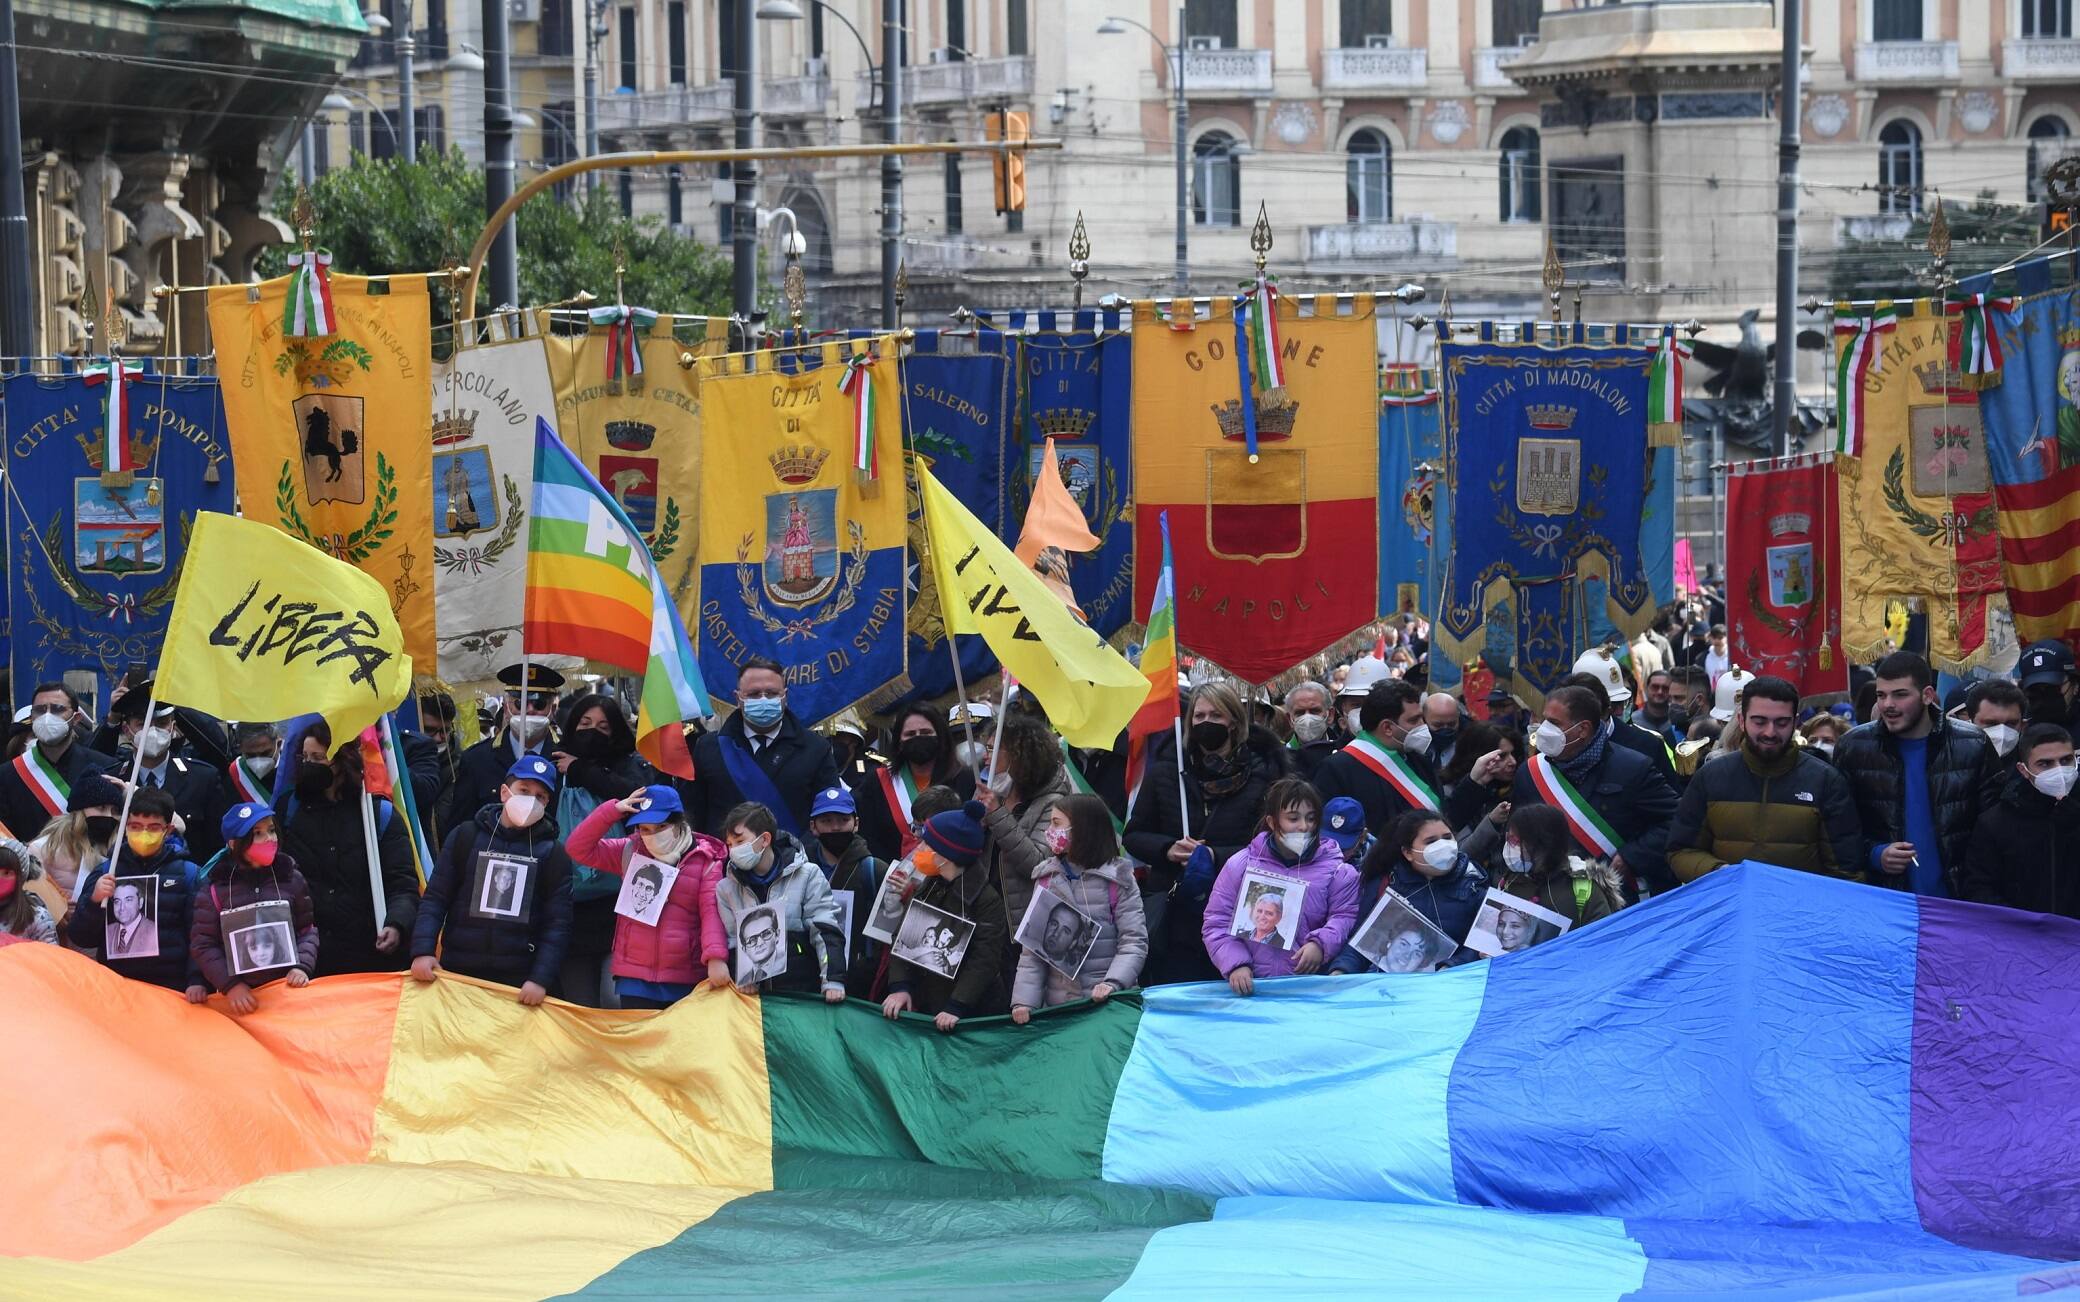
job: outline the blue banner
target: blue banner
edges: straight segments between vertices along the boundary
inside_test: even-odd
[[[1462,664],[1483,653],[1498,681],[1535,706],[1568,673],[1579,652],[1601,640],[1637,635],[1654,613],[1656,595],[1643,556],[1649,453],[1646,443],[1646,400],[1651,348],[1481,343],[1442,346],[1443,434],[1450,482],[1452,532],[1431,657]]]
[[[19,706],[38,682],[61,679],[68,670],[93,672],[100,701],[132,664],[153,665],[159,654],[187,540],[197,510],[234,511],[234,486],[220,390],[215,377],[182,377],[177,373],[207,365],[205,359],[126,360],[127,458],[137,469],[106,473],[108,382],[100,377],[15,375],[6,381],[4,415],[11,689]]]
[[[1070,557],[1071,586],[1091,628],[1108,638],[1147,614],[1132,609],[1134,544],[1131,433],[1132,350],[1130,336],[1122,330],[1120,312],[1009,314],[1004,323],[1018,335],[1023,443],[1011,538],[1015,538],[1048,437],[1054,437],[1059,470],[1102,546],[1092,553]]]

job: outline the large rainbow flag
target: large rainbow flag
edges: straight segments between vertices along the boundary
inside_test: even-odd
[[[1745,865],[1524,953],[1438,975],[1268,980],[1246,1001],[1213,984],[1172,987],[1039,1014],[1025,1029],[987,1018],[947,1035],[855,1007],[704,991],[660,1015],[520,1007],[509,993],[448,976],[430,986],[378,975],[263,990],[261,1011],[239,1021],[42,944],[0,948],[0,1088],[15,1106],[0,1187],[0,1294],[28,1297],[540,1297],[1205,1298],[1276,1289],[1290,1294],[1534,1299],[2008,1297],[2080,1287],[2080,1023],[2080,924]]]

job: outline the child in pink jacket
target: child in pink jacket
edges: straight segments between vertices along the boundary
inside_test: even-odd
[[[704,977],[713,986],[731,982],[726,935],[716,903],[716,888],[728,860],[722,842],[696,832],[686,820],[679,794],[669,785],[652,785],[616,802],[597,806],[570,835],[565,848],[573,861],[628,879],[621,898],[626,905],[618,904],[611,970],[623,1009],[664,1009],[689,994]],[[619,819],[634,835],[605,839],[604,833]],[[667,865],[679,869],[666,891],[663,887]]]
[[[1316,788],[1304,780],[1287,777],[1270,785],[1262,805],[1264,830],[1221,868],[1205,910],[1201,932],[1209,957],[1237,995],[1251,996],[1256,979],[1325,971],[1328,960],[1339,954],[1358,923],[1359,878],[1334,840],[1319,835],[1323,801]],[[1254,872],[1255,889],[1244,895]],[[1240,911],[1243,925],[1235,926]]]

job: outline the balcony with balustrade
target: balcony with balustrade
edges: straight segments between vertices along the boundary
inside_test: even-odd
[[[909,66],[904,69],[902,93],[906,107],[955,104],[974,102],[990,103],[1031,99],[1034,78],[1033,59],[1027,56],[953,60]],[[863,74],[857,79],[854,96],[856,108],[867,109],[878,103],[878,91],[871,78]]]
[[[1473,77],[1474,90],[1509,93],[1522,90],[1504,70],[1508,64],[1524,55],[1526,47],[1519,45],[1501,47],[1480,47],[1475,50]]]
[[[1269,97],[1273,92],[1273,55],[1270,49],[1190,48],[1183,51],[1183,73],[1186,92],[1191,98],[1246,97]]]
[[[602,95],[599,101],[600,131],[609,134],[682,128],[714,128],[728,125],[733,121],[734,84],[730,80],[699,86],[674,86],[660,90]],[[764,80],[760,85],[760,113],[767,118],[807,117],[823,114],[830,90],[828,77],[814,75]]]
[[[2080,40],[2061,38],[2025,38],[2003,41],[2001,73],[2009,80],[2016,82],[2080,82]]]
[[[1403,46],[1368,46],[1323,49],[1321,87],[1324,92],[1341,94],[1422,90],[1428,83],[1427,49]],[[1196,86],[1188,79],[1188,90],[1197,90]]]
[[[1959,47],[1957,41],[1879,41],[1859,44],[1856,48],[1855,75],[1858,81],[1877,84],[1930,85],[1960,81]]]
[[[1356,270],[1385,265],[1441,267],[1458,262],[1458,231],[1456,223],[1422,220],[1314,225],[1305,228],[1305,254],[1308,271],[1321,272]]]

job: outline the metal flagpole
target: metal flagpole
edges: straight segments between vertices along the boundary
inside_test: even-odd
[[[972,747],[974,743],[974,734],[971,715],[969,710],[963,673],[959,658],[955,635],[949,631],[946,637],[956,685],[957,699],[960,701],[965,742]]]
[[[127,834],[127,819],[140,777],[142,765],[142,728],[139,737],[133,744],[133,754],[121,809],[119,813],[116,844],[111,846],[109,859],[110,875],[114,875],[115,864]],[[156,712],[156,674],[153,692],[149,695],[145,716],[145,727],[149,727]]]
[[[372,797],[367,790],[365,771],[360,796],[360,811],[366,851],[366,858],[370,879],[372,904],[376,931],[379,936],[386,924],[386,902],[383,884],[377,829]],[[352,744],[359,746],[360,740],[357,736]]]

